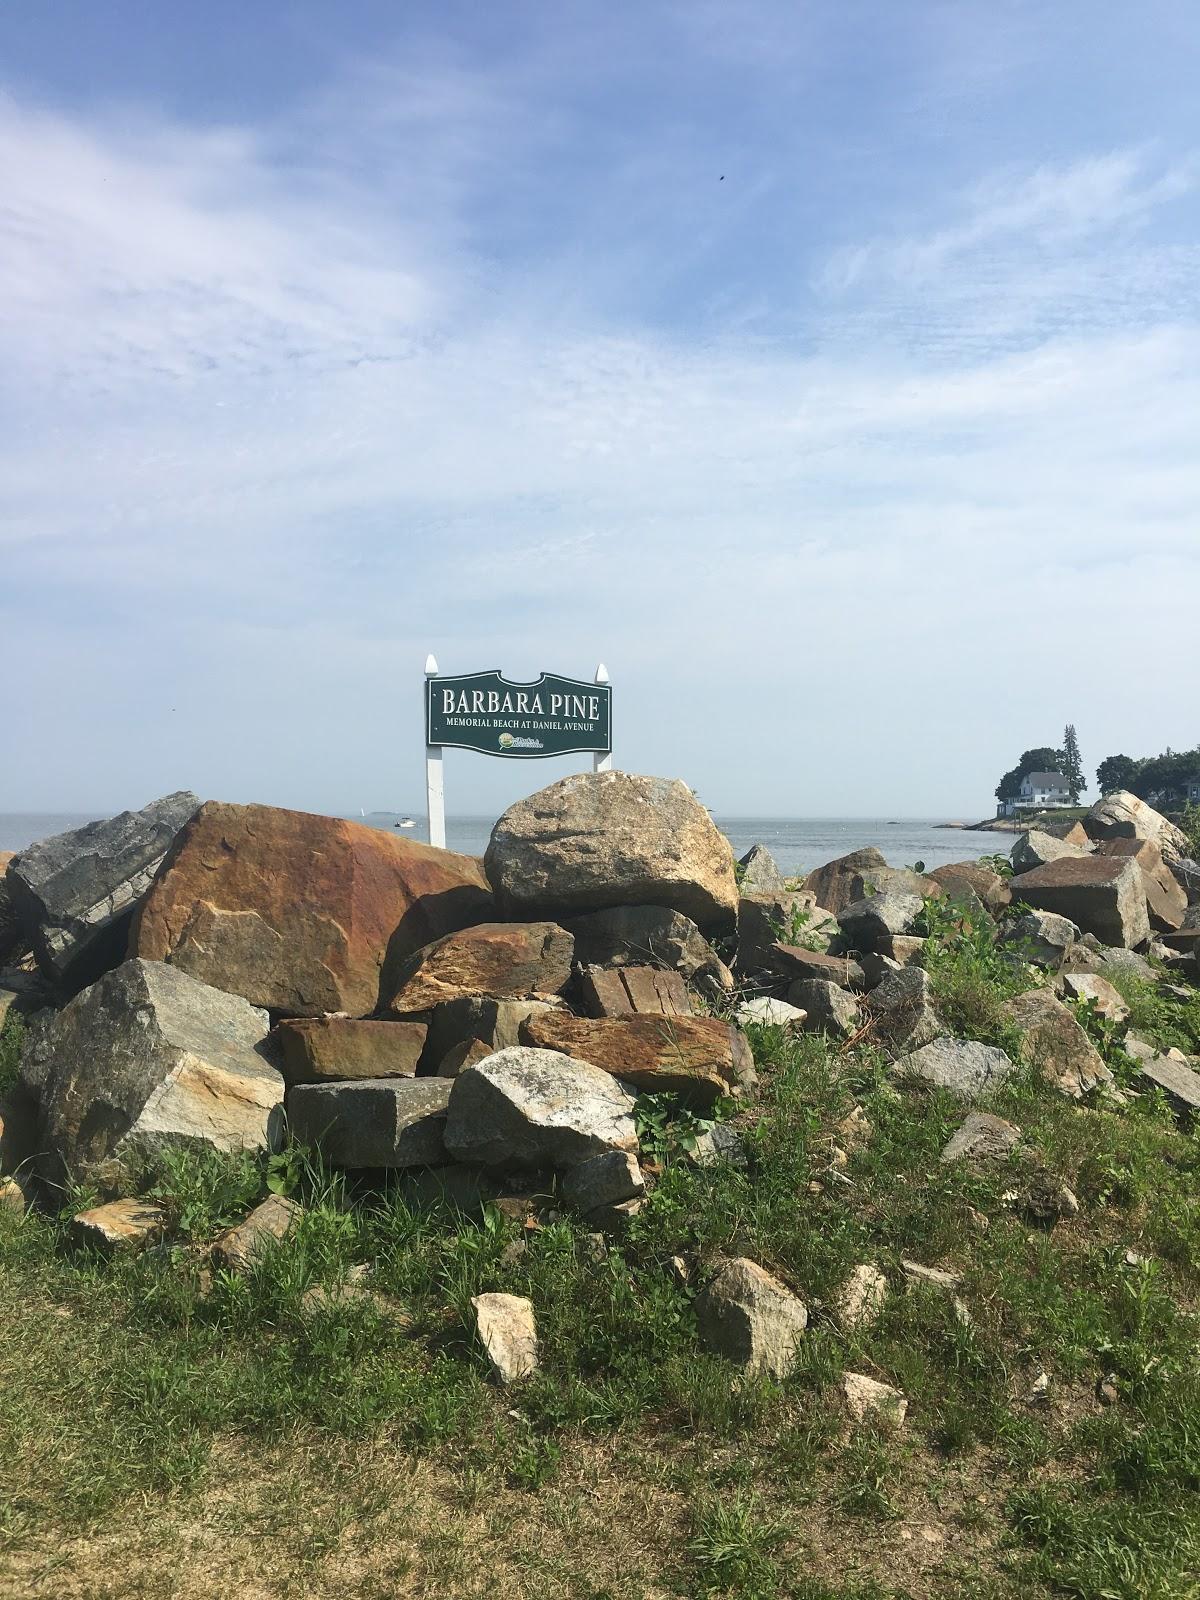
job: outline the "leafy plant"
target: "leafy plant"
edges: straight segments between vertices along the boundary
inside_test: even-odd
[[[633,1115],[642,1149],[650,1157],[659,1161],[670,1161],[682,1154],[693,1155],[701,1137],[714,1126],[713,1119],[700,1117],[680,1102],[677,1096],[666,1093],[640,1095],[635,1104]]]
[[[204,1238],[240,1220],[262,1194],[264,1176],[258,1161],[248,1152],[224,1153],[208,1147],[177,1146],[159,1152],[146,1192],[165,1206],[172,1228],[190,1238]]]

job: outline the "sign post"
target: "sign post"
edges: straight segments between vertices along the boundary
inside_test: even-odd
[[[611,685],[606,667],[601,662],[591,683],[546,673],[529,683],[511,682],[498,671],[442,676],[432,654],[425,665],[426,778],[429,842],[445,848],[443,753],[445,747],[467,749],[485,755],[513,759],[542,759],[576,752],[593,754],[593,771],[611,770]]]

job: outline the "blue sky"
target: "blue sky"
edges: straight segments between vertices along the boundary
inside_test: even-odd
[[[1200,147],[1195,110],[1200,34],[1187,4],[636,4],[68,4],[0,11],[0,669],[6,689],[0,809],[112,809],[172,789],[336,811],[421,802],[421,664],[586,675],[604,658],[614,679],[617,765],[687,777],[718,810],[807,814],[984,814],[1001,771],[1075,721],[1086,761],[1195,743],[1195,620],[1200,592]],[[486,812],[571,766],[448,757],[449,809]]]

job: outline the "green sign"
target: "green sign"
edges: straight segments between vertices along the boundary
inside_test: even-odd
[[[544,674],[532,683],[508,682],[498,670],[457,676],[433,676],[426,679],[426,729],[428,746],[462,748],[493,756],[534,759],[580,752],[609,752],[611,748],[611,685]]]

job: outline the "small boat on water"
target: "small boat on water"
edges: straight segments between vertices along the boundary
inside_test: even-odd
[[[395,828],[406,829],[413,829],[417,826],[415,820],[410,816],[406,816],[396,821],[393,825]]]

